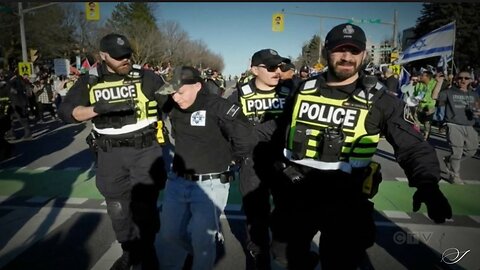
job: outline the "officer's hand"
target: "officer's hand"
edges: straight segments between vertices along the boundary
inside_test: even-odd
[[[417,188],[417,190],[413,196],[413,211],[417,212],[421,206],[422,202],[426,204],[428,216],[436,223],[444,223],[446,219],[450,219],[452,216],[452,210],[450,205],[448,201],[439,188],[437,184],[431,184],[429,185],[424,185]]]
[[[132,101],[128,100],[120,102],[109,103],[109,102],[104,100],[100,100],[100,101],[95,103],[94,106],[93,110],[98,114],[103,114],[115,112],[122,112],[133,111],[134,109],[134,105]]]

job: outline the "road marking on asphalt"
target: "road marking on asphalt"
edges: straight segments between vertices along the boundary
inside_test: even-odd
[[[31,203],[44,203],[51,199],[51,197],[36,196],[31,198],[27,200],[26,201],[26,202]]]
[[[65,204],[75,204],[79,205],[87,201],[89,199],[85,198],[68,198],[65,202]]]
[[[390,210],[383,210],[382,212],[384,213],[386,217],[390,218],[407,219],[411,219],[411,216],[410,216],[404,212],[400,211]]]
[[[480,181],[476,180],[464,180],[462,181],[466,184],[479,185],[480,183]],[[397,177],[395,178],[397,181],[404,182],[408,182],[408,179],[404,177]],[[444,179],[441,179],[443,180],[438,183],[443,184],[452,184]]]
[[[468,217],[469,217],[478,223],[480,223],[480,216],[469,215]]]

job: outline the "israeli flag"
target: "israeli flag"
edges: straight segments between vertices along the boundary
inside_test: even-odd
[[[399,86],[401,87],[410,83],[410,79],[411,75],[402,65],[402,69],[400,73],[399,80]]]
[[[400,55],[399,64],[407,63],[413,61],[438,56],[443,56],[450,57],[453,53],[455,38],[455,22],[452,22],[433,31],[427,34],[419,39],[409,47]]]

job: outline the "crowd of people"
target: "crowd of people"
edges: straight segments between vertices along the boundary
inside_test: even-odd
[[[320,261],[322,269],[356,269],[366,257],[365,251],[374,244],[375,232],[372,198],[376,195],[381,178],[381,165],[372,160],[382,135],[394,147],[395,157],[408,178],[409,186],[416,189],[412,199],[414,211],[418,211],[422,204],[426,204],[428,217],[436,223],[443,223],[453,215],[447,199],[439,188],[440,166],[435,150],[428,142],[431,121],[436,110],[444,106],[448,140],[453,152],[444,160],[452,183],[461,184],[460,160],[476,153],[478,145],[477,134],[473,127],[480,103],[478,94],[471,90],[470,72],[457,73],[450,87],[440,76],[425,70],[417,81],[413,75],[411,83],[402,90],[399,97],[391,70],[384,70],[384,84],[361,70],[366,57],[366,35],[360,27],[348,23],[335,26],[327,34],[322,54],[329,66],[324,72],[313,74],[311,68],[303,66],[297,69],[290,59],[283,57],[274,49],[262,49],[252,54],[250,70],[239,79],[232,94],[225,98],[225,80],[213,69],[200,70],[194,67],[168,65],[159,69],[133,66],[130,60],[133,52],[127,37],[115,33],[104,36],[100,42],[100,63],[83,75],[70,87],[59,77],[58,82],[46,75],[31,83],[16,75],[4,80],[2,87],[8,85],[8,93],[23,94],[23,111],[14,106],[14,114],[24,122],[26,118],[25,136],[29,138],[27,101],[28,91],[32,92],[41,115],[31,114],[41,122],[45,111],[67,123],[92,121],[92,130],[87,141],[96,154],[96,186],[105,199],[114,232],[123,252],[111,269],[198,269],[214,269],[217,245],[224,241],[219,219],[226,205],[231,182],[238,178],[243,207],[246,217],[246,248],[257,269],[271,269],[271,257],[288,269],[314,269]],[[317,231],[321,231],[320,252],[310,250],[310,244]],[[161,215],[155,206],[162,189],[164,193]],[[173,160],[170,165],[162,149],[172,148]],[[154,244],[156,237],[160,238],[159,258]],[[72,88],[62,97],[58,89]],[[172,127],[167,131],[165,121],[170,121]]]

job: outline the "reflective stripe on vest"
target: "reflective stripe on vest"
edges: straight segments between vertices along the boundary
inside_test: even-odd
[[[353,168],[366,167],[370,163],[372,158],[376,151],[379,140],[379,134],[368,135],[365,129],[365,120],[368,113],[368,109],[366,105],[367,101],[356,96],[341,100],[333,99],[320,96],[309,95],[302,92],[298,95],[295,104],[290,129],[289,138],[287,144],[287,149],[292,151],[293,145],[293,136],[295,133],[296,127],[302,125],[306,127],[308,143],[305,157],[313,160],[318,159],[319,154],[317,146],[319,145],[321,136],[323,129],[329,126],[337,126],[342,125],[342,130],[346,136],[345,141],[342,148],[339,162],[348,162]]]

